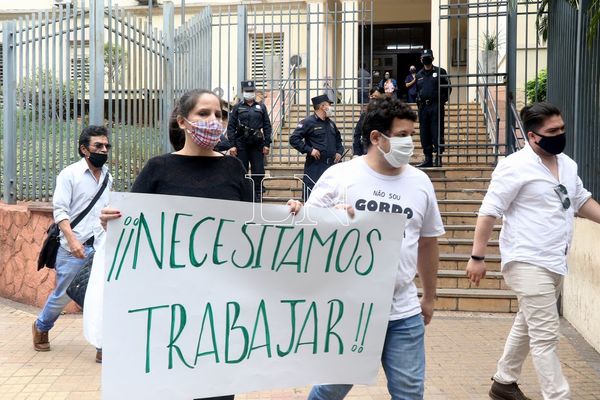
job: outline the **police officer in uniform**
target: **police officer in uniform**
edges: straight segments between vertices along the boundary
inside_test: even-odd
[[[327,168],[340,161],[344,150],[340,132],[333,121],[330,118],[333,114],[332,102],[325,93],[311,99],[313,107],[315,111],[313,115],[301,121],[292,134],[290,138],[290,144],[301,153],[306,154],[306,158],[304,170],[304,185],[303,196],[304,200],[308,199],[311,191],[317,181]]]
[[[269,154],[272,134],[272,127],[267,110],[264,104],[256,102],[255,86],[253,81],[241,81],[243,99],[234,106],[230,115],[227,128],[227,134],[232,146],[229,150],[231,155],[236,156],[241,160],[247,170],[251,171],[252,179],[254,180],[255,200],[260,201],[262,193],[262,179],[265,173],[264,164],[264,156]]]
[[[425,159],[418,167],[423,167],[442,166],[441,157],[444,149],[443,145],[438,147],[438,143],[444,144],[444,105],[447,101],[451,92],[450,83],[445,69],[433,65],[434,58],[432,50],[426,49],[422,51],[421,61],[424,67],[416,74],[417,86],[417,102],[419,110],[420,137]],[[432,154],[435,153],[435,161]]]

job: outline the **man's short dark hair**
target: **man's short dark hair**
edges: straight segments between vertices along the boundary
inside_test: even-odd
[[[383,94],[383,89],[377,86],[373,87],[369,90],[369,95],[373,95],[376,92],[380,92],[378,93]]]
[[[91,137],[105,136],[107,137],[109,136],[109,132],[107,128],[103,126],[90,125],[90,126],[85,127],[82,131],[80,135],[79,140],[78,152],[81,157],[85,156],[80,149],[82,145],[89,149],[90,141]]]
[[[560,110],[553,104],[546,102],[536,102],[522,108],[520,115],[525,132],[522,133],[525,135],[531,131],[537,132],[547,119],[553,116],[561,116]]]
[[[382,133],[387,133],[391,129],[394,119],[403,119],[417,122],[417,115],[410,106],[395,98],[391,97],[387,97],[382,99],[373,100],[368,104],[362,128],[362,140],[364,145],[367,149],[371,146],[370,133],[374,130],[378,131]]]

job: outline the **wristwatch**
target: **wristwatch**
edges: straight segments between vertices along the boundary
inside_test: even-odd
[[[483,256],[471,255],[471,259],[478,260],[476,261],[481,261],[485,260],[485,256]]]

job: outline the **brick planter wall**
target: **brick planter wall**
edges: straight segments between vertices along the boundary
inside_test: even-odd
[[[46,268],[37,272],[37,258],[48,227],[52,221],[52,208],[50,203],[34,203],[14,205],[10,205],[0,202],[0,297],[6,298],[22,303],[39,307],[43,307],[46,299],[54,287],[54,271]],[[64,311],[68,312],[77,312],[79,309],[72,301]]]

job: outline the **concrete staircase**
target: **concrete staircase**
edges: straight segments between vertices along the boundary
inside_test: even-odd
[[[443,167],[425,169],[434,185],[446,232],[439,240],[440,250],[440,262],[438,276],[438,297],[436,308],[442,310],[501,312],[516,312],[517,302],[515,295],[507,289],[501,275],[498,242],[501,221],[496,225],[486,255],[487,275],[478,288],[471,284],[463,272],[470,257],[477,212],[487,189],[496,159],[495,147],[489,141],[483,116],[477,104],[448,106],[446,116],[446,142],[449,146],[443,156]],[[295,107],[280,136],[274,141],[266,169],[270,178],[265,181],[264,202],[282,203],[291,198],[301,199],[301,180],[293,176],[301,176],[305,157],[289,146],[289,136],[299,121],[306,116],[306,108]],[[351,155],[353,130],[360,113],[360,107],[353,105],[337,105],[334,119],[342,134],[344,147],[350,150],[347,160]],[[414,165],[422,160],[422,151],[417,135],[414,139],[415,145],[415,154],[411,160]],[[468,147],[454,147],[454,145],[469,143]],[[417,286],[421,285],[417,276]]]

